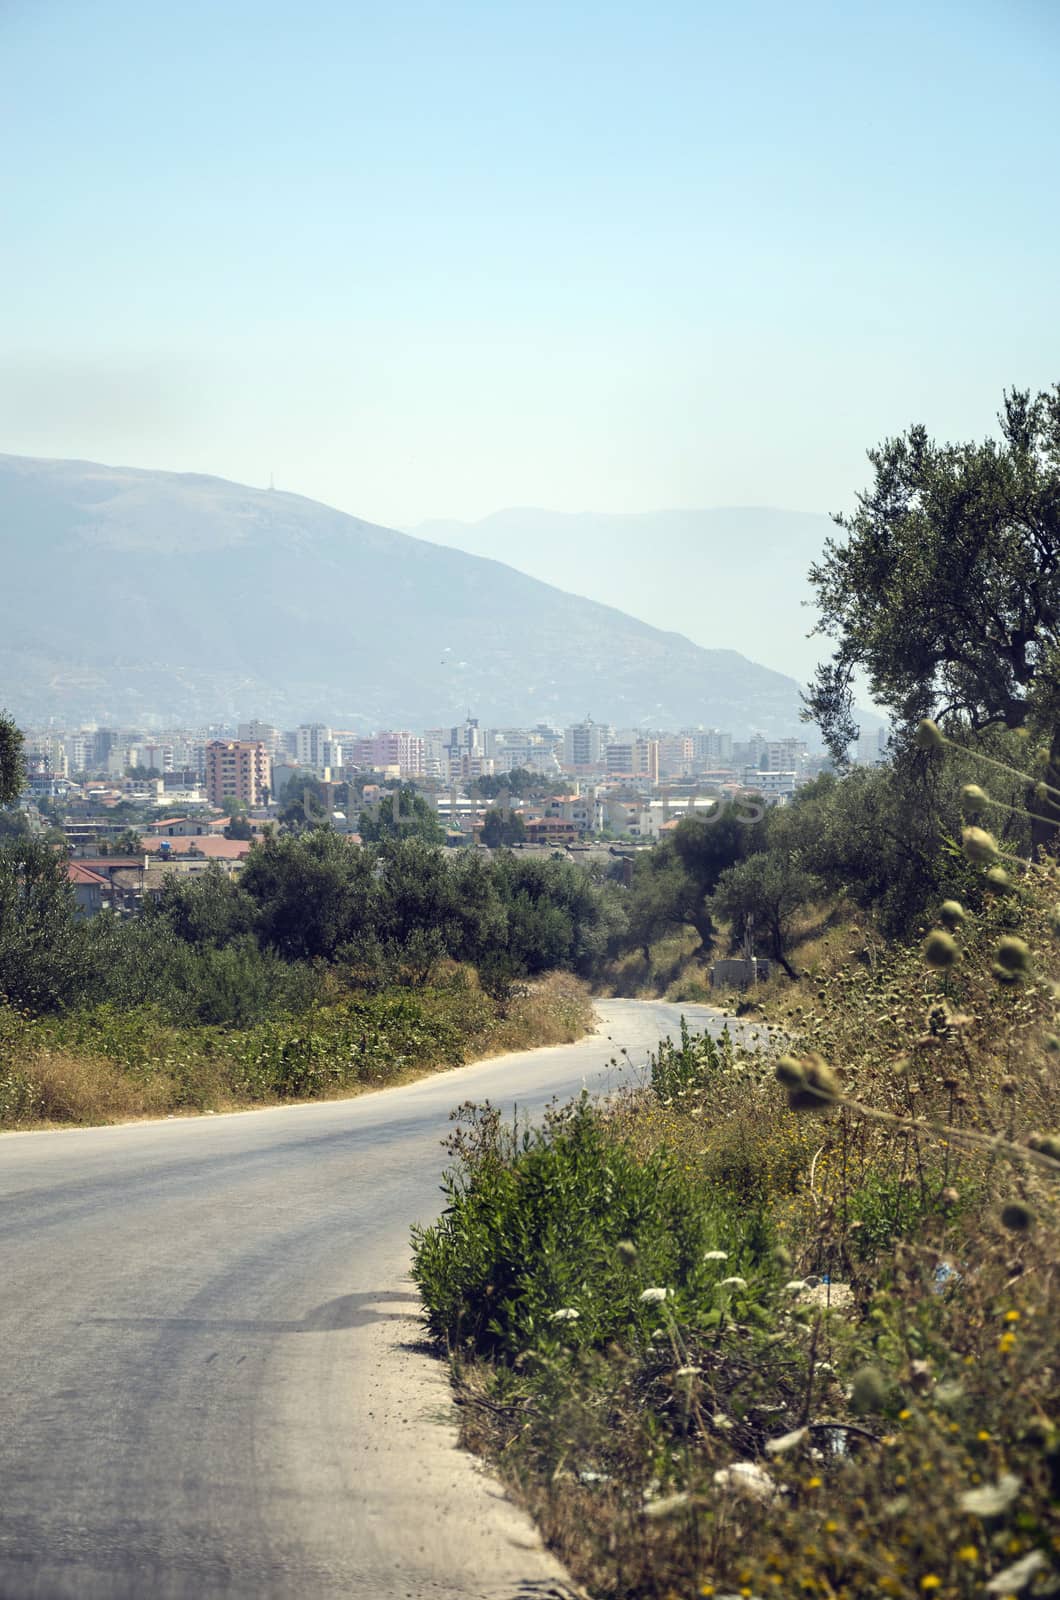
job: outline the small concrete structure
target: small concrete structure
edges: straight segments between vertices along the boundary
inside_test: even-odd
[[[711,969],[711,987],[715,989],[724,989],[731,988],[744,989],[764,981],[769,977],[771,963],[767,960],[752,958],[730,958],[716,961]]]

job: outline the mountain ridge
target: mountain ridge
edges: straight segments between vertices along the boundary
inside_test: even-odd
[[[291,491],[253,488],[217,476],[0,454],[0,539],[6,579],[0,601],[0,695],[23,720],[215,721],[257,715],[287,722],[314,716],[354,726],[443,725],[461,718],[468,706],[489,723],[567,721],[586,713],[624,726],[710,724],[792,733],[799,728],[797,683],[728,647],[704,650],[673,629],[657,628],[619,609],[526,574],[496,555],[470,553],[366,521]]]

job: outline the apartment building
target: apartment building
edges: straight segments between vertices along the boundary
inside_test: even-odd
[[[604,764],[604,754],[613,737],[613,731],[609,725],[596,723],[590,718],[583,722],[564,729],[562,762],[565,769],[577,771],[600,769]]]
[[[236,741],[213,740],[206,745],[206,786],[209,803],[222,808],[233,800],[239,800],[252,809],[264,804],[271,787],[271,768],[266,746],[260,741]]]

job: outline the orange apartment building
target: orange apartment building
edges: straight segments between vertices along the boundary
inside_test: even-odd
[[[265,803],[271,784],[270,760],[265,743],[260,741],[235,741],[213,740],[206,745],[206,789],[210,803],[222,808],[234,798],[252,809]]]

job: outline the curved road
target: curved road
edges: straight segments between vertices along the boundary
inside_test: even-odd
[[[455,1444],[445,1373],[418,1345],[417,1299],[408,1278],[410,1224],[436,1215],[448,1111],[468,1098],[539,1112],[554,1095],[607,1090],[643,1071],[649,1049],[680,1020],[718,1030],[722,1019],[702,1007],[601,999],[599,1033],[574,1045],[499,1058],[351,1100],[93,1129],[6,1135],[0,1139],[0,1395],[0,1598],[6,1600],[200,1600],[307,1600],[336,1596],[495,1600],[563,1593],[562,1576],[525,1520]]]

